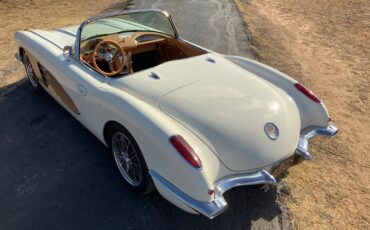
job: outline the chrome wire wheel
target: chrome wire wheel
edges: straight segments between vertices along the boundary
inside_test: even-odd
[[[32,86],[36,88],[38,87],[38,82],[35,75],[33,68],[28,56],[26,54],[24,57],[24,64],[27,76]]]
[[[130,185],[135,186],[140,186],[142,182],[143,178],[143,173],[142,164],[140,160],[139,156],[133,144],[125,134],[119,131],[114,133],[112,137],[112,148],[115,161],[118,168],[120,172],[123,177]]]

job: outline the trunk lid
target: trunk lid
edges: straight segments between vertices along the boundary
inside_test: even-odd
[[[300,132],[300,124],[299,113],[294,102],[285,92],[255,75],[240,69],[227,63],[209,76],[196,81],[169,92],[161,97],[158,104],[160,109],[190,129],[203,140],[229,169],[237,171],[242,170],[251,170],[267,166],[291,154],[297,146]],[[270,140],[265,133],[264,126],[267,122],[272,122],[279,128],[279,136],[277,140]]]

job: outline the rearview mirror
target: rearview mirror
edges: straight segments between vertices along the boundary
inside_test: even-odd
[[[65,46],[63,49],[63,54],[65,58],[66,61],[69,61],[72,56],[73,50],[72,52],[72,47],[70,46]]]

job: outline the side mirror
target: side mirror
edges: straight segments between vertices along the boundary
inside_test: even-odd
[[[63,49],[63,56],[64,56],[66,61],[69,61],[72,56],[73,53],[72,48],[71,46],[65,46]]]

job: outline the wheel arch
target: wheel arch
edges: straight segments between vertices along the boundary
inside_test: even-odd
[[[130,133],[132,135],[127,129],[125,126],[118,122],[113,120],[108,120],[110,121],[105,122],[103,129],[103,136],[105,143],[108,147],[110,147],[109,138],[109,132],[111,128],[115,125],[119,125],[123,127],[124,128],[126,132]]]
[[[26,51],[23,47],[19,47],[18,51],[20,60],[21,61],[23,62],[24,55],[26,52]]]

